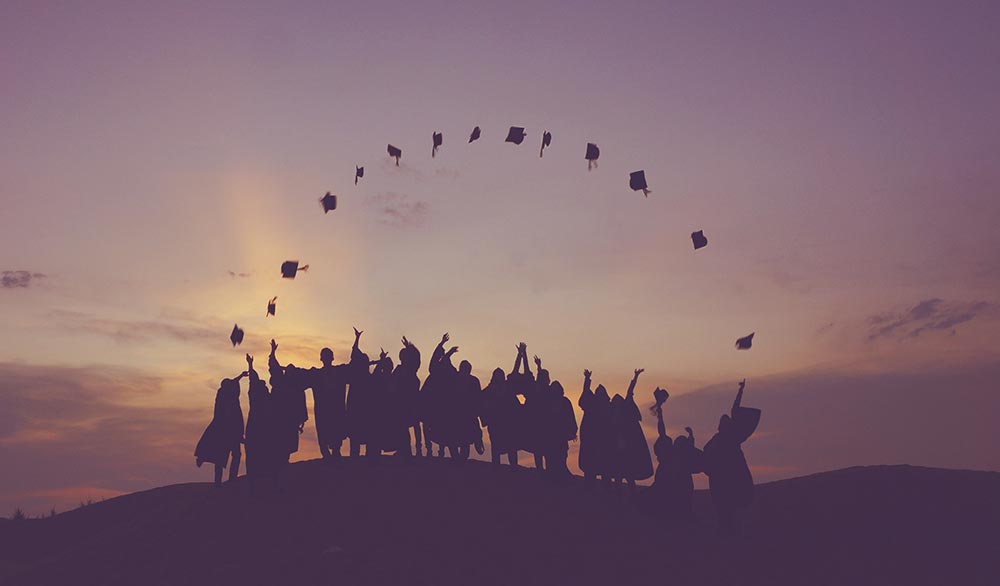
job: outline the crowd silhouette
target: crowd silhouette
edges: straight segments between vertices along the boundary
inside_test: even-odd
[[[730,412],[721,416],[716,434],[699,450],[691,427],[674,439],[667,435],[663,409],[670,393],[658,387],[652,392],[658,433],[652,449],[656,459],[655,473],[634,393],[643,369],[636,369],[625,394],[611,395],[602,384],[592,389],[592,372],[586,369],[578,405],[584,413],[578,428],[575,411],[560,382],[552,379],[538,355],[529,360],[526,343],[519,343],[511,372],[496,368],[484,389],[467,359],[454,366],[457,345],[446,349],[450,336],[444,333],[429,359],[427,379],[420,381],[421,352],[404,336],[396,365],[384,349],[374,360],[359,347],[363,332],[356,329],[349,362],[336,365],[330,348],[320,350],[320,367],[304,368],[279,363],[277,343],[272,339],[268,367],[270,389],[256,371],[253,356],[246,354],[246,370],[236,377],[222,380],[216,395],[214,413],[195,450],[196,464],[213,463],[215,484],[220,487],[226,467],[229,481],[237,479],[243,456],[250,493],[255,494],[263,478],[280,491],[282,470],[299,447],[299,438],[309,418],[305,391],[312,389],[314,425],[321,458],[334,463],[342,459],[346,439],[350,457],[376,461],[384,453],[400,458],[428,457],[449,458],[457,464],[468,459],[472,450],[485,454],[484,428],[488,436],[492,464],[519,467],[519,452],[531,452],[537,472],[558,483],[570,479],[569,444],[579,436],[578,463],[587,485],[601,484],[621,493],[637,494],[636,482],[653,477],[652,486],[638,497],[655,513],[680,523],[693,521],[694,474],[706,473],[720,529],[738,530],[741,514],[753,501],[753,480],[741,447],[758,426],[761,410],[742,406],[745,381],[741,382]],[[240,405],[240,379],[249,378],[247,420]]]

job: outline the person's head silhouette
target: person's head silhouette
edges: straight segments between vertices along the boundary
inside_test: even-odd
[[[328,366],[332,365],[334,358],[334,353],[330,348],[326,347],[321,350],[320,355],[320,360],[324,366]]]
[[[459,373],[466,376],[471,374],[472,368],[471,363],[467,360],[462,360],[459,366]]]

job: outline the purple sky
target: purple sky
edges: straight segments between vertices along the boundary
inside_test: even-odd
[[[497,364],[509,369],[515,343],[523,339],[576,399],[585,367],[613,390],[623,391],[632,368],[646,367],[638,392],[644,402],[657,384],[675,391],[667,412],[672,430],[690,424],[706,440],[738,379],[748,377],[748,401],[766,409],[759,434],[746,448],[761,480],[854,464],[894,462],[1000,470],[1000,451],[991,440],[1000,389],[1000,167],[1000,6],[987,2],[745,2],[553,3],[296,3],[293,8],[257,3],[4,3],[0,11],[0,271],[6,271],[0,291],[0,466],[20,473],[0,478],[0,513],[19,505],[34,509],[206,476],[191,465],[192,447],[209,416],[218,379],[240,371],[245,350],[264,356],[271,336],[282,344],[283,358],[312,365],[324,345],[345,358],[352,324],[364,329],[367,348],[396,348],[403,333],[428,352],[446,330],[483,379]],[[653,192],[648,199],[627,189],[628,172],[645,168]],[[289,257],[312,265],[293,282],[280,280],[277,267]],[[501,142],[509,125],[526,126],[529,138],[519,147]],[[588,140],[601,146],[600,166],[589,173],[582,155]],[[328,189],[341,196],[337,211],[323,216],[317,200]],[[245,346],[233,350],[227,339],[234,321],[247,330]],[[688,234],[703,228],[710,246],[694,252]],[[733,341],[756,330],[754,349],[737,353]],[[389,141],[405,151],[399,169],[384,154]],[[431,160],[431,132],[444,132],[444,145]],[[278,317],[264,319],[267,298],[278,295]],[[539,160],[538,141],[547,128],[554,143]],[[356,163],[368,171],[357,189],[352,183]],[[477,124],[484,138],[465,144]]]

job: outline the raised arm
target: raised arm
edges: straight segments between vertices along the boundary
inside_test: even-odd
[[[351,356],[353,360],[359,359],[362,353],[359,346],[360,338],[364,331],[360,331],[355,327],[352,329],[354,330],[355,338],[352,348],[352,352]]]
[[[584,370],[584,380],[583,389],[579,400],[578,401],[578,406],[585,410],[589,404],[589,401],[594,397],[591,387],[591,382],[592,372],[589,370]]]
[[[520,369],[521,361],[522,359],[520,346],[516,346],[517,353],[513,369],[510,374],[518,374]]]
[[[248,353],[246,354],[247,370],[249,375],[250,383],[250,387],[253,388],[255,384],[259,382],[260,380],[258,373],[255,370],[253,366],[253,356]]]
[[[530,368],[529,360],[527,356],[526,349],[526,344],[522,342],[519,347],[521,352],[524,366],[525,372],[528,376],[534,378]]]
[[[694,447],[695,445],[695,438],[692,427],[686,427],[685,430],[691,442],[691,446]]]
[[[731,417],[735,417],[737,412],[741,406],[742,397],[744,392],[745,384],[745,379],[739,383],[739,387],[738,392],[732,406],[731,411]]]
[[[271,339],[271,349],[268,361],[269,370],[270,370],[273,377],[276,374],[280,374],[284,372],[284,367],[281,366],[276,357],[276,350],[278,346],[275,340]]]
[[[635,369],[633,378],[631,381],[627,392],[626,399],[634,399],[634,392],[637,381],[639,376],[645,369]]]

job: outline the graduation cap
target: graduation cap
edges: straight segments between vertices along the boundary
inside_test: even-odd
[[[597,166],[597,161],[600,154],[600,150],[595,143],[587,143],[585,159],[588,161],[588,171]]]
[[[750,335],[737,339],[735,345],[738,350],[746,350],[751,348],[753,339],[755,332],[750,334]]]
[[[270,316],[275,316],[276,305],[277,295],[269,300],[267,307],[267,312],[265,317]]]
[[[234,327],[230,336],[230,339],[234,347],[242,343],[244,336],[244,330],[238,327],[238,325],[234,324]]]
[[[524,127],[519,127],[511,126],[505,141],[519,145],[522,143],[526,135]]]
[[[443,142],[443,137],[442,133],[438,132],[434,132],[432,135],[433,146],[432,147],[432,159],[435,155],[438,147],[442,146]]]
[[[357,185],[359,179],[364,177],[364,167],[358,166],[356,166],[356,173],[355,177],[354,184]]]
[[[630,187],[633,191],[637,191],[641,190],[646,197],[651,191],[648,187],[643,169],[630,174],[630,179],[629,183]]]
[[[284,261],[281,266],[281,273],[283,278],[294,279],[299,270],[305,271],[309,269],[309,265],[303,265],[300,269],[299,265],[299,261]]]
[[[470,143],[480,138],[481,134],[481,130],[479,126],[476,126],[473,130],[468,141],[468,143]]]
[[[543,157],[544,148],[550,145],[552,136],[550,132],[546,131],[543,134],[541,146],[540,151],[540,157]]]
[[[695,251],[708,245],[708,239],[704,235],[702,230],[691,233],[691,237]]]
[[[402,153],[401,149],[394,146],[388,143],[387,150],[389,156],[396,159],[396,166],[399,166],[399,162]]]
[[[325,213],[336,209],[337,203],[337,196],[327,192],[320,200]]]

